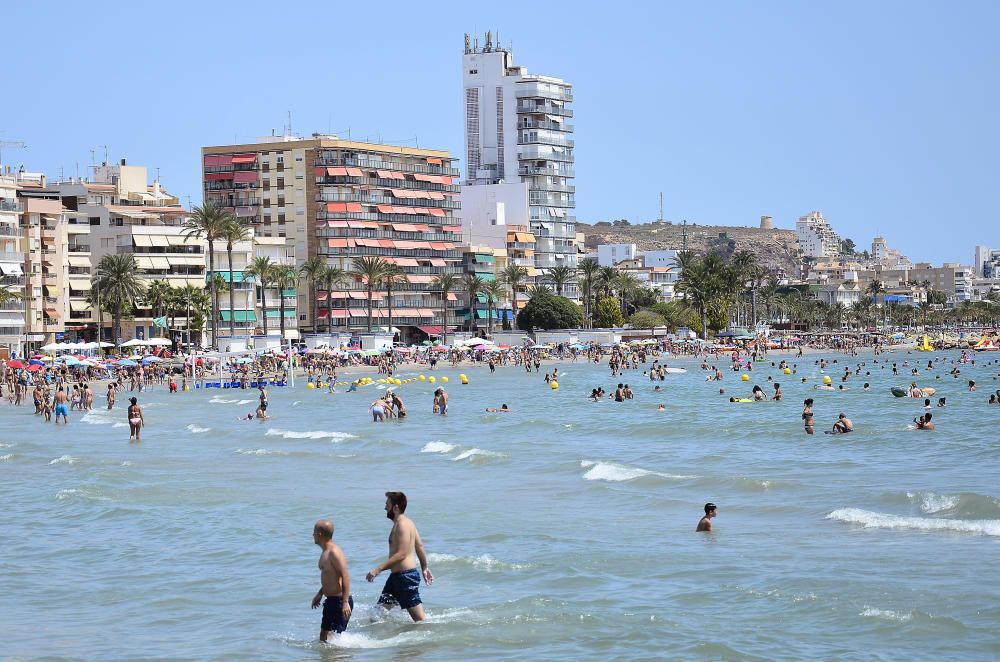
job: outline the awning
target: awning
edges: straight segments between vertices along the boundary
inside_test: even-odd
[[[233,313],[235,313],[235,322],[256,322],[256,318],[255,311],[243,310],[237,310],[233,311],[227,310],[219,310],[222,320],[228,322],[233,318]]]
[[[392,257],[390,258],[385,258],[386,260],[394,263],[399,266],[408,266],[415,267],[419,266],[417,260],[412,258],[400,257]]]
[[[442,226],[441,230],[445,232],[462,233],[462,226]]]
[[[51,318],[61,318],[61,313],[57,310],[53,308],[45,308],[44,311],[47,316]]]
[[[515,233],[515,241],[523,243],[536,243],[536,240],[533,234],[527,233]]]
[[[167,236],[168,242],[171,246],[184,245],[189,242],[186,241],[187,237],[181,236],[171,235]],[[189,243],[197,243],[197,240]]]
[[[222,155],[218,155],[215,160],[217,160],[216,165],[220,166],[231,165],[234,159],[234,155],[230,154],[226,154]]]
[[[442,327],[438,326],[418,326],[417,328],[422,331],[426,334],[430,336],[437,336],[441,335],[442,331]]]
[[[458,297],[456,293],[452,292],[448,292],[448,293],[447,297],[448,301],[458,301]]]
[[[323,176],[324,174],[328,176],[347,176],[347,169],[343,167],[326,167],[324,173],[324,168],[320,167],[321,168],[317,168],[316,173],[319,176]]]
[[[48,297],[57,297],[59,293],[58,287],[51,285],[43,285]]]
[[[164,255],[168,261],[172,265],[204,266],[204,262],[202,256],[194,255],[177,255],[168,253]]]
[[[347,175],[353,177],[361,177],[362,173],[361,169],[354,167],[347,167],[346,170]]]
[[[328,239],[328,248],[346,248],[348,245],[348,239],[344,238],[334,238],[332,239]]]
[[[163,247],[170,246],[169,242],[168,237],[161,235],[150,235],[149,238],[150,243],[152,246]]]
[[[69,278],[69,285],[71,290],[75,290],[79,291],[84,290],[91,290],[91,282],[86,279],[81,279]]]
[[[232,157],[232,164],[245,163],[252,163],[256,162],[257,158],[256,154],[237,154]]]
[[[19,263],[0,262],[0,273],[6,276],[23,276],[23,272],[22,265]]]
[[[394,179],[405,180],[405,175],[401,174],[403,173],[387,170],[376,170],[376,173],[379,178],[386,179]]]
[[[444,259],[438,258],[430,258],[429,262],[431,266],[443,267],[447,265]]]
[[[135,246],[140,247],[149,247],[153,245],[152,242],[151,237],[146,235],[139,235],[135,234],[137,235],[133,235],[133,242]]]
[[[332,221],[328,221],[327,226],[333,228],[348,228],[347,221],[336,220]]]
[[[329,213],[359,213],[363,211],[361,203],[347,202],[328,202],[326,205],[326,211]]]
[[[234,179],[234,183],[256,183],[258,180],[258,173],[255,171],[239,171],[235,173]]]
[[[245,277],[243,272],[232,272],[232,279],[230,276],[230,272],[226,271],[216,271],[217,274],[223,277],[226,282],[238,282],[236,283],[244,282]],[[210,275],[206,274],[205,278],[207,283],[209,281]]]
[[[69,266],[74,267],[90,267],[90,260],[88,257],[80,255],[68,254],[68,262]]]
[[[426,160],[428,164],[438,165],[442,165],[442,160],[441,158],[433,157],[428,157]]]
[[[23,315],[14,311],[0,311],[0,327],[25,326],[25,321]]]
[[[205,173],[205,180],[207,181],[230,180],[234,178],[234,172],[231,171],[227,172]]]
[[[70,300],[69,304],[71,311],[76,312],[82,312],[91,310],[90,305],[84,301]]]
[[[280,317],[281,310],[267,310],[266,313],[268,318],[276,318]],[[293,307],[292,309],[286,309],[284,317],[287,319],[296,317],[296,311]]]
[[[150,258],[153,268],[160,270],[168,270],[170,267],[170,263],[166,257],[157,257],[159,256]]]
[[[353,221],[348,221],[348,227],[352,229],[378,229],[378,224],[374,222],[368,221],[355,221],[351,220]]]
[[[140,256],[135,258],[136,264],[141,269],[149,269],[153,268],[152,258]]]

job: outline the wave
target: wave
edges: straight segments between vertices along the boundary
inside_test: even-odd
[[[477,448],[474,448],[464,451],[452,459],[452,461],[459,461],[469,459],[470,461],[474,461],[478,458],[500,458],[507,457],[503,454]]]
[[[112,428],[123,428],[128,426],[128,424],[124,422],[115,422],[112,426]]]
[[[694,476],[680,475],[674,475],[652,471],[636,467],[606,462],[583,460],[580,464],[581,468],[589,469],[582,477],[587,480],[601,480],[611,482],[624,482],[646,477],[653,477],[671,480],[680,480],[694,478]]]
[[[431,553],[426,555],[429,563],[438,565],[453,564],[470,565],[478,569],[483,569],[487,571],[512,570],[520,570],[530,567],[530,564],[509,563],[497,559],[488,554],[472,557],[462,557],[449,554],[435,553]]]
[[[237,454],[258,456],[269,455],[288,455],[286,451],[271,450],[260,448],[262,449],[238,449],[235,451]]]
[[[12,459],[13,458],[13,454],[6,454],[4,455],[0,455],[0,462],[6,462]]]
[[[939,494],[932,492],[919,492],[917,493],[907,492],[907,496],[913,503],[918,504],[922,512],[931,514],[953,509],[957,506],[961,497],[957,495]]]
[[[111,499],[107,497],[89,494],[83,490],[73,489],[63,489],[56,493],[56,498],[61,501],[72,499],[81,499],[99,501],[111,501]]]
[[[3,442],[0,442],[0,448],[7,448],[12,447],[12,444]]]
[[[423,448],[422,447],[420,452],[425,453],[448,453],[454,450],[456,446],[448,443],[437,441],[427,443]]]
[[[900,516],[863,510],[854,508],[846,508],[836,510],[827,515],[825,519],[860,525],[866,528],[908,529],[927,531],[939,531],[965,533],[994,536],[1000,536],[1000,520],[965,520]]]
[[[214,404],[235,404],[239,405],[252,403],[254,401],[251,399],[243,399],[235,398],[231,399],[223,398],[219,396],[215,396],[207,402]]]
[[[79,459],[69,455],[64,455],[60,457],[52,460],[48,463],[49,465],[62,464],[63,463],[72,465]]]
[[[186,429],[192,433],[202,433],[207,432],[211,430],[211,428],[201,427],[195,424],[188,424],[185,429]]]
[[[431,633],[426,631],[417,631],[405,632],[383,639],[376,638],[354,632],[347,632],[331,635],[328,645],[334,648],[355,649],[373,649],[392,648],[404,645],[411,645],[427,639]]]
[[[907,622],[913,619],[915,613],[911,612],[903,613],[891,610],[884,610],[865,606],[866,607],[858,616],[879,618],[901,622]]]
[[[328,438],[336,442],[357,437],[353,434],[342,432],[314,431],[306,431],[304,432],[283,430],[275,428],[269,428],[265,434],[267,436],[280,436],[286,439],[324,439]]]
[[[96,410],[86,413],[80,420],[81,422],[90,424],[103,425],[110,424],[114,422],[111,418],[106,415],[99,415]]]

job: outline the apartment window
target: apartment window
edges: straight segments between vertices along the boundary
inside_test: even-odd
[[[304,178],[304,174],[302,173],[296,173],[295,175],[295,179],[298,180],[303,180]]]
[[[302,162],[303,160],[303,156],[296,156],[295,159],[296,162]]]
[[[277,164],[282,165],[283,165],[284,161],[284,159],[283,155],[277,155],[276,160]]]
[[[470,75],[474,75],[478,74],[478,70],[476,69],[470,69],[469,72]]]
[[[89,224],[92,226],[99,226],[100,224],[100,217],[89,217]]]

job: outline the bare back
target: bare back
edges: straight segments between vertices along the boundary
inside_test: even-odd
[[[346,564],[342,550],[331,541],[327,541],[322,551],[318,563],[321,576],[321,583],[323,595],[329,597],[342,596],[344,588],[344,579],[342,569],[346,569]]]

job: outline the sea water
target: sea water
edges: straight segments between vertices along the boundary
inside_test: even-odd
[[[72,414],[69,427],[42,423],[27,407],[0,406],[0,656],[6,659],[393,659],[461,660],[472,659],[994,659],[1000,655],[1000,471],[1000,408],[985,404],[1000,368],[983,355],[956,380],[944,362],[927,372],[928,354],[898,352],[881,357],[828,355],[832,362],[822,374],[814,356],[799,357],[793,376],[758,362],[745,383],[720,360],[724,381],[708,383],[695,360],[669,361],[690,370],[653,383],[636,370],[611,379],[605,364],[561,363],[558,390],[521,368],[465,369],[471,383],[461,386],[455,368],[423,373],[449,377],[449,415],[431,415],[433,385],[415,380],[399,388],[410,414],[403,423],[373,424],[366,407],[381,392],[376,384],[349,394],[294,388],[270,388],[269,422],[237,420],[256,406],[256,391],[200,390],[170,395],[161,387],[140,395],[148,425],[141,444],[129,445],[124,407]],[[399,610],[385,616],[374,605],[386,575],[368,584],[364,574],[386,558],[389,523],[382,509],[385,490],[405,490],[437,581],[420,589],[430,620],[416,626]],[[356,606],[348,632],[318,644],[320,613],[308,607],[319,585],[312,526],[320,518],[331,518],[349,563]],[[914,380],[948,398],[946,408],[933,408],[936,432],[907,430],[924,401],[892,397],[888,389]],[[828,429],[843,410],[857,426],[854,434],[804,436],[800,414],[805,397],[813,397],[817,432]],[[771,395],[769,376],[781,383],[784,401],[733,405],[729,396],[748,397],[755,382]],[[618,381],[631,384],[634,401],[592,403],[587,396],[598,385],[611,392]],[[871,375],[851,377],[844,392],[814,390],[826,373],[837,386],[844,368],[862,361]],[[693,532],[707,500],[719,505],[713,534]],[[886,360],[920,367],[921,375],[893,377]],[[506,401],[511,413],[486,413]]]

